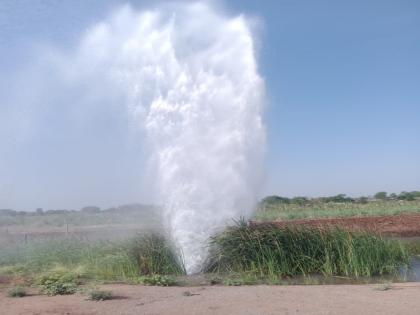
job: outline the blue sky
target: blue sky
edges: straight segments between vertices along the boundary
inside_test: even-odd
[[[260,25],[258,32],[260,70],[266,82],[269,100],[265,115],[268,139],[266,170],[266,181],[262,194],[319,196],[345,193],[351,195],[369,195],[381,190],[395,192],[420,189],[420,2],[415,0],[325,1],[300,0],[217,2],[233,15],[243,13],[255,17]],[[147,194],[138,197],[134,188],[140,175],[132,170],[136,162],[129,148],[118,158],[114,157],[113,163],[85,158],[83,171],[97,178],[80,185],[84,192],[75,190],[74,195],[61,193],[53,179],[64,178],[68,183],[77,180],[72,169],[66,169],[65,159],[56,161],[48,160],[32,162],[38,158],[30,155],[42,151],[54,155],[47,143],[33,142],[31,146],[8,155],[0,150],[4,157],[0,161],[0,176],[4,179],[0,188],[0,208],[78,207],[84,204],[98,204],[104,206],[147,199]],[[100,20],[123,1],[110,0],[106,1],[0,0],[0,98],[6,101],[10,91],[9,81],[34,61],[35,50],[47,44],[65,49],[73,46],[87,26]],[[119,146],[117,137],[103,140],[95,149],[105,154],[111,146]],[[148,7],[152,1],[130,1],[134,7]],[[106,189],[112,189],[114,196],[100,199]],[[81,147],[69,146],[66,156],[78,159],[70,153]],[[105,115],[98,125],[109,126]],[[123,133],[122,126],[115,126],[115,133]],[[74,186],[62,184],[64,192]],[[0,100],[0,106],[12,105]],[[101,131],[99,126],[91,136]],[[103,168],[111,170],[102,175]],[[51,113],[51,125],[55,121]],[[26,93],[23,82],[22,93]],[[0,139],[7,139],[6,133]]]

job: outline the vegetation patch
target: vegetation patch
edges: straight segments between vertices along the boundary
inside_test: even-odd
[[[300,197],[289,198],[277,196],[268,196],[261,201],[258,206],[258,210],[255,215],[255,220],[261,221],[288,220],[318,218],[350,217],[359,216],[368,216],[395,215],[405,213],[420,213],[420,192],[414,191],[412,192],[403,192],[399,194],[388,194],[384,192],[379,192],[372,197],[368,197],[350,198],[343,194],[335,195],[337,196],[312,198]]]
[[[281,228],[271,225],[250,225],[242,221],[211,239],[211,256],[204,271],[219,272],[233,272],[252,273],[264,277],[270,277],[319,274],[330,276],[337,275],[353,276],[354,277],[380,275],[390,273],[396,273],[401,265],[409,264],[409,253],[400,241],[385,239],[380,236],[361,232],[350,232],[339,229],[296,228]]]
[[[41,288],[44,293],[51,296],[58,295],[65,295],[72,294],[76,293],[78,286],[80,282],[76,273],[62,269],[53,270],[40,275],[37,282]]]
[[[100,241],[92,242],[68,239],[43,241],[36,241],[18,246],[7,248],[0,248],[0,275],[25,277],[26,278],[38,277],[40,273],[50,274],[52,269],[61,268],[76,274],[78,279],[93,279],[101,281],[128,281],[142,276],[158,274],[165,275],[180,275],[185,274],[182,258],[167,239],[162,235],[150,233],[136,235],[130,240],[110,241]]]
[[[109,300],[113,298],[112,292],[111,291],[99,290],[93,290],[89,292],[89,300],[96,301],[102,301]]]
[[[156,286],[174,286],[178,284],[178,283],[175,278],[170,276],[164,275],[153,275],[149,276],[145,276],[138,278],[138,282],[145,285]]]
[[[164,236],[157,234],[146,234],[144,235],[140,235],[129,243],[128,250],[130,256],[136,263],[141,275],[156,275],[154,274],[166,275],[170,274],[175,275],[182,275],[186,273],[181,256],[174,249],[175,247]]]
[[[22,287],[15,287],[11,289],[7,293],[9,297],[14,297],[12,298],[21,297],[25,297],[27,294],[26,290]]]

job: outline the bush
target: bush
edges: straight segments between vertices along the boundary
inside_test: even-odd
[[[93,290],[89,292],[89,300],[96,301],[101,301],[108,300],[112,299],[112,292],[108,291],[98,290]]]
[[[27,295],[26,290],[24,288],[20,287],[16,287],[11,289],[8,291],[8,296],[11,297],[23,297]]]
[[[62,270],[57,270],[42,274],[38,279],[38,283],[44,293],[51,296],[56,295],[61,295],[74,294],[77,290],[79,284],[77,274],[68,271]]]

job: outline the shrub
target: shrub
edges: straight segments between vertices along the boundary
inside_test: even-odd
[[[38,279],[38,283],[44,293],[51,296],[56,295],[61,295],[74,294],[77,290],[79,284],[77,274],[73,272],[62,270],[53,270],[55,271],[48,272],[41,275]]]
[[[24,288],[20,287],[14,287],[8,291],[8,296],[11,297],[23,297],[27,295],[26,290]]]
[[[112,292],[110,291],[97,290],[93,290],[89,292],[89,300],[96,301],[101,301],[108,300],[112,299]]]

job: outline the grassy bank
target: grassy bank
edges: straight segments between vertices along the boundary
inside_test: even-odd
[[[240,275],[243,284],[298,275],[310,276],[314,274],[329,276],[342,275],[355,278],[360,277],[395,273],[401,266],[408,263],[409,252],[404,244],[395,240],[384,239],[379,236],[363,233],[354,233],[336,229],[322,231],[318,229],[284,229],[269,225],[249,225],[243,222],[212,238],[210,244],[211,254],[205,269],[206,278],[216,274],[216,279],[210,279],[210,283],[224,283],[228,285],[237,285],[238,281],[235,275]],[[72,293],[80,283],[94,281],[118,281],[160,285],[172,285],[176,283],[173,277],[185,274],[181,256],[164,236],[157,234],[142,234],[127,240],[88,242],[70,239],[43,241],[0,248],[0,275],[8,275],[18,279],[24,279],[28,283],[40,285],[47,294],[68,290]],[[216,281],[220,275],[223,278]]]
[[[205,270],[213,272],[232,272],[251,273],[263,276],[286,276],[315,274],[352,276],[353,277],[378,275],[396,272],[402,264],[408,264],[409,258],[409,253],[401,242],[394,240],[384,239],[379,236],[363,233],[356,233],[335,229],[321,231],[317,229],[297,229],[280,228],[269,225],[258,225],[250,226],[242,221],[235,226],[216,236],[211,240],[212,255]]]
[[[163,236],[151,234],[144,234],[125,241],[103,241],[92,243],[74,240],[55,240],[35,242],[25,245],[0,248],[0,273],[29,277],[55,269],[65,269],[75,273],[81,278],[100,280],[125,281],[147,275],[158,274],[167,275],[165,274],[177,275],[185,273],[181,257],[174,251],[172,246]]]

